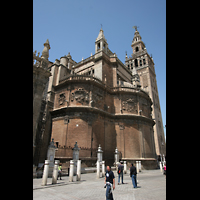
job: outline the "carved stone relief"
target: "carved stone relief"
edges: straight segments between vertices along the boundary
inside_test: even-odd
[[[124,101],[122,101],[122,110],[127,111],[132,113],[137,114],[137,103],[135,99],[130,98]]]
[[[65,101],[65,94],[63,93],[61,94],[60,95],[59,99],[58,102],[59,100],[59,105],[64,105]]]
[[[74,101],[75,100],[80,103],[85,103],[83,102],[89,103],[89,93],[82,88],[78,88],[76,91],[71,93],[71,101]]]

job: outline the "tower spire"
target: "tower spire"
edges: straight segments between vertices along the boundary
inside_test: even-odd
[[[41,57],[45,58],[47,61],[49,57],[49,52],[50,46],[48,38],[44,44],[43,43],[44,47],[44,48],[42,52],[42,56]]]
[[[102,24],[101,23],[101,28],[97,38],[96,37],[95,46],[95,53],[97,53],[98,51],[105,50],[103,51],[107,52],[108,44],[107,45],[107,40],[105,39],[104,32],[102,28]]]

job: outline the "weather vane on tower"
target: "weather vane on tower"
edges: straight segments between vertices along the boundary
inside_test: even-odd
[[[137,32],[137,28],[139,28],[139,26],[135,26],[131,27],[134,28]]]

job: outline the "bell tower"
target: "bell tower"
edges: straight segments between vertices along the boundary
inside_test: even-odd
[[[105,38],[102,28],[101,29],[97,38],[96,37],[95,46],[95,53],[98,53],[100,51],[105,51],[107,53],[108,48],[108,44],[106,39]]]
[[[128,69],[132,72],[132,75],[136,74],[136,71],[139,76],[140,80],[141,89],[148,93],[153,103],[152,107],[152,119],[154,119],[156,124],[155,124],[153,128],[154,130],[154,138],[156,150],[156,154],[159,156],[160,155],[166,155],[166,150],[164,132],[162,118],[160,106],[159,97],[157,86],[156,75],[155,71],[153,58],[148,53],[145,45],[137,29],[139,27],[135,26],[134,25],[135,31],[131,46],[133,51],[130,58],[126,54],[125,60],[125,64]],[[135,79],[138,80],[137,76]]]

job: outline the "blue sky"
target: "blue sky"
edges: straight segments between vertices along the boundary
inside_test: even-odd
[[[166,0],[82,0],[33,0],[33,51],[42,52],[43,48],[43,44],[48,37],[51,48],[49,52],[49,60],[53,62],[69,52],[74,60],[77,62],[81,61],[82,57],[85,59],[95,52],[95,42],[102,24],[105,37],[108,43],[108,47],[117,54],[118,57],[124,64],[125,60],[125,51],[127,51],[128,57],[131,56],[132,50],[131,45],[134,34],[134,30],[132,27],[135,25],[139,26],[138,30],[147,49],[148,53],[153,55],[154,60],[159,96],[162,115],[163,125],[166,125]]]

